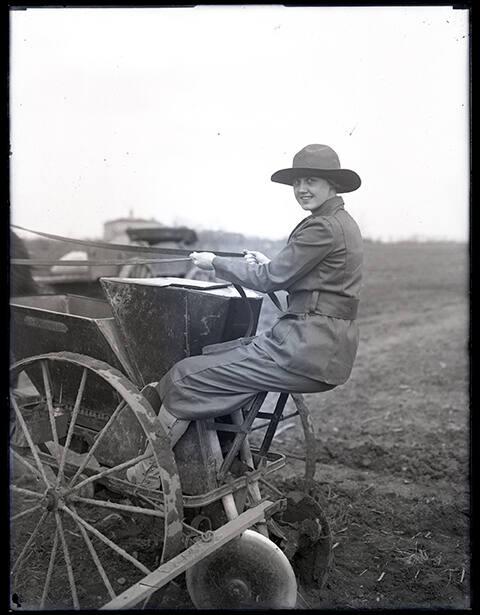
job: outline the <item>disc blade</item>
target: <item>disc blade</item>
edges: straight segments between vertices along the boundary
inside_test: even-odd
[[[288,560],[281,550],[274,543],[264,536],[252,530],[247,530],[239,537],[234,539],[226,545],[188,570],[186,574],[187,587],[192,601],[197,608],[258,608],[292,608],[296,605],[297,585],[294,572]]]

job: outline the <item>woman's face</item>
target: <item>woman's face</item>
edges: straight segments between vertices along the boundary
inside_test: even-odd
[[[293,185],[294,192],[296,199],[302,208],[305,210],[311,211],[319,207],[327,200],[336,195],[336,191],[328,181],[322,178],[314,177],[303,177],[296,180]]]

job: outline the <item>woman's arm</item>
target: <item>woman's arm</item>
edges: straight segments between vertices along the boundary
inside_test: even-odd
[[[303,276],[330,253],[334,244],[334,235],[330,223],[323,217],[314,218],[290,239],[289,243],[269,262],[264,264],[249,264],[242,259],[215,256],[212,261],[217,277],[243,285],[254,290],[266,293],[287,288]]]

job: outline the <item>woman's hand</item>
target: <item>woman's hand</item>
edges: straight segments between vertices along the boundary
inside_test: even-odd
[[[270,262],[270,259],[262,253],[258,251],[243,250],[244,255],[244,259],[246,260],[249,265],[262,264],[266,264]]]
[[[212,262],[215,254],[211,252],[192,252],[189,257],[193,262],[195,266],[199,267],[200,269],[209,270],[213,270],[214,268]]]

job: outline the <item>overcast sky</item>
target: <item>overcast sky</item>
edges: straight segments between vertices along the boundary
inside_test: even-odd
[[[11,12],[11,222],[27,227],[75,237],[101,237],[105,220],[124,216],[153,217],[164,223],[226,230],[276,238],[284,237],[305,214],[296,202],[291,188],[269,181],[273,171],[291,166],[293,154],[309,143],[328,144],[338,152],[343,167],[355,169],[364,180],[361,189],[345,196],[346,207],[358,221],[365,236],[387,240],[414,236],[466,240],[468,232],[469,165],[468,12],[447,7],[332,7],[290,8],[271,6],[216,6],[174,9],[32,9]]]

